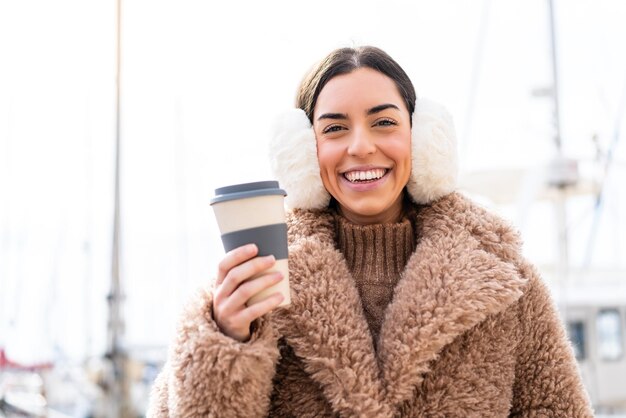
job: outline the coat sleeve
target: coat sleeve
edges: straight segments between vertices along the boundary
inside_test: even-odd
[[[529,279],[529,288],[519,301],[519,310],[521,336],[517,349],[518,358],[515,371],[511,417],[593,417],[589,400],[583,385],[574,355],[556,309],[547,289],[533,267],[525,263],[521,269]]]
[[[268,319],[264,318],[259,319],[249,341],[244,343],[239,342],[221,333],[212,317],[212,295],[204,290],[198,294],[185,310],[179,324],[176,337],[170,349],[167,362],[152,387],[147,416],[160,418],[201,416],[214,417],[262,417],[267,416],[273,379],[279,354],[276,334]]]

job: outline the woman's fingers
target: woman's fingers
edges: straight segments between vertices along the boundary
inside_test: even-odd
[[[244,246],[239,247],[227,253],[218,266],[218,274],[213,292],[213,316],[219,328],[226,334],[240,341],[249,339],[251,322],[275,308],[282,302],[283,296],[279,294],[274,294],[248,307],[245,305],[251,297],[277,283],[282,279],[282,273],[276,272],[263,274],[264,271],[269,269],[276,263],[273,255],[258,258],[258,248],[253,244]]]
[[[232,338],[242,342],[248,341],[251,335],[250,327],[253,321],[268,313],[277,307],[284,299],[283,295],[279,293],[275,293],[259,302],[254,304],[235,315],[229,317],[221,323],[218,320],[217,324],[221,331]]]
[[[273,272],[248,281],[239,286],[228,298],[224,300],[220,307],[222,315],[232,315],[244,309],[250,298],[262,291],[280,282],[284,276],[279,272]]]
[[[284,296],[280,293],[275,293],[260,301],[253,304],[243,310],[235,316],[238,320],[249,324],[256,319],[268,313],[273,310],[284,300]]]
[[[230,269],[219,287],[218,292],[221,297],[228,297],[244,282],[270,268],[275,264],[275,259],[273,255],[262,257],[256,257],[250,260],[244,262]]]
[[[258,249],[255,244],[249,244],[234,249],[228,252],[219,264],[217,277],[215,285],[218,286],[222,283],[229,271],[236,266],[248,260],[257,255]]]

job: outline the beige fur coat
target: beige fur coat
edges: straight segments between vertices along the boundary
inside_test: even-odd
[[[592,413],[569,345],[552,302],[536,271],[521,257],[518,236],[502,221],[479,208],[455,192],[417,211],[417,247],[405,270],[386,313],[378,343],[373,341],[361,307],[359,296],[341,253],[335,248],[333,216],[324,211],[295,211],[289,218],[289,253],[292,306],[260,319],[249,343],[239,343],[220,333],[212,319],[210,292],[202,292],[184,313],[167,362],[153,387],[148,417],[506,417],[592,417]]]

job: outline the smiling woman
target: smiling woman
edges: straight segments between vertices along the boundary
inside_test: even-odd
[[[321,178],[327,190],[338,203],[340,213],[355,224],[366,224],[398,222],[402,215],[403,191],[409,179],[411,168],[411,116],[393,80],[380,72],[367,68],[360,68],[350,73],[336,76],[325,85],[317,99],[314,112],[314,129],[316,136]]]
[[[261,274],[275,263],[271,257],[258,257],[255,246],[244,246],[227,253],[219,265],[213,289],[201,292],[184,314],[167,363],[154,385],[148,416],[296,417],[504,417],[521,416],[592,417],[592,412],[556,310],[534,268],[521,255],[520,240],[510,226],[454,191],[456,164],[454,130],[449,116],[442,108],[422,99],[416,101],[413,86],[403,70],[385,52],[373,47],[334,50],[303,82],[298,98],[298,109],[281,118],[272,146],[273,167],[280,182],[291,197],[288,220],[291,305],[276,310],[282,299],[277,293],[249,306],[250,297],[283,279],[278,273]]]

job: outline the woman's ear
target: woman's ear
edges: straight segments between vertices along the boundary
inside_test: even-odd
[[[407,190],[413,201],[419,204],[428,204],[455,190],[458,173],[458,162],[455,130],[451,116],[443,106],[427,99],[417,99],[412,121],[412,166],[411,175],[407,186]]]
[[[322,209],[328,206],[330,199],[330,195],[324,187],[320,174],[315,133],[308,118],[302,109],[291,109],[277,117],[270,139],[269,156],[274,177],[278,180],[281,187],[287,191],[285,202],[289,208],[312,209]]]

